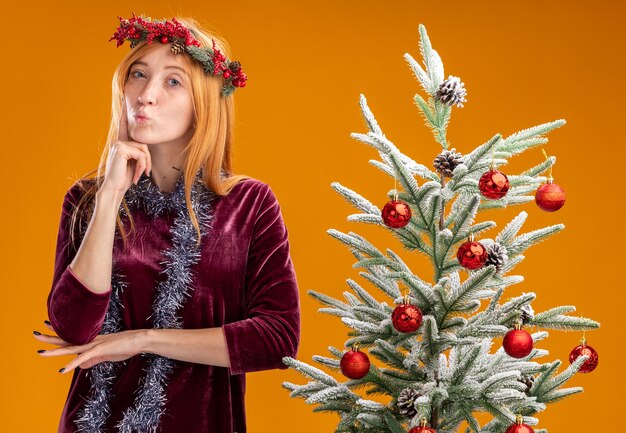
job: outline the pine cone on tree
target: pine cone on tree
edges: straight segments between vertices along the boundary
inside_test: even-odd
[[[534,317],[534,311],[530,305],[524,305],[520,310],[520,317],[522,321],[522,324],[528,324]]]
[[[178,40],[172,43],[171,51],[173,54],[177,54],[182,53],[185,51],[185,44],[182,40]]]
[[[450,106],[457,105],[462,108],[465,101],[466,91],[464,87],[464,83],[457,77],[450,75],[439,87],[435,94],[435,99]]]
[[[463,162],[463,155],[455,151],[455,147],[450,150],[445,150],[436,157],[434,161],[434,166],[437,171],[446,177],[452,177],[454,169]]]
[[[524,391],[527,395],[530,390],[533,384],[534,384],[535,378],[534,376],[522,376],[522,378],[518,380],[524,384],[527,386],[526,390]]]
[[[398,407],[400,414],[405,416],[411,418],[417,414],[417,411],[414,406],[415,400],[421,395],[418,391],[412,388],[404,388],[400,393],[397,399],[396,406]]]
[[[488,256],[486,261],[485,266],[491,265],[495,266],[497,271],[500,271],[501,269],[508,260],[507,252],[505,247],[498,243],[493,243],[486,248]]]

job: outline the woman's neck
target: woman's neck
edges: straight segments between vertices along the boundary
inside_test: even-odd
[[[170,147],[163,147],[152,144],[149,148],[152,164],[152,172],[151,176],[153,181],[161,192],[171,192],[180,176],[182,175],[185,160],[185,156],[181,151],[173,149]]]
[[[153,181],[161,192],[166,193],[172,192],[174,186],[182,173],[182,167],[177,167],[173,166],[168,168],[160,169],[156,169],[153,163],[152,176]]]

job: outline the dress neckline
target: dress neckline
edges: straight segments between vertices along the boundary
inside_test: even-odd
[[[125,198],[128,204],[140,207],[147,213],[153,217],[157,217],[165,211],[170,212],[186,208],[184,177],[184,172],[179,175],[171,192],[165,192],[160,190],[152,178],[143,172],[136,185],[133,183],[126,193]],[[197,193],[193,190],[204,187],[202,179],[203,170],[201,167],[196,174],[196,181],[192,189],[192,202]]]

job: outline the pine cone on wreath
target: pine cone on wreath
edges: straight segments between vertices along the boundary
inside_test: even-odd
[[[463,102],[465,102],[466,90],[464,87],[464,83],[457,77],[450,75],[439,87],[435,94],[435,99],[449,106],[458,105],[459,107],[463,107]]]
[[[181,53],[185,51],[185,44],[183,41],[179,40],[176,41],[172,43],[171,51],[173,54],[177,54]]]
[[[415,400],[420,396],[419,392],[412,388],[404,388],[400,393],[397,399],[396,406],[398,407],[400,414],[410,418],[414,417],[418,413],[414,406]]]
[[[493,243],[486,248],[488,256],[486,261],[485,266],[491,265],[495,266],[497,271],[500,271],[501,269],[508,260],[508,255],[505,247],[498,243]]]
[[[435,169],[445,177],[452,177],[454,169],[461,163],[463,162],[463,155],[455,151],[455,148],[449,150],[445,150],[436,157],[434,161],[434,165]]]

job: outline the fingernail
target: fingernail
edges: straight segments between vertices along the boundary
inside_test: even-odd
[[[42,334],[41,333],[37,331],[33,331],[33,334],[38,336]]]
[[[43,353],[47,351],[45,350],[41,349],[43,350],[38,350],[37,353]]]
[[[62,368],[58,371],[61,373],[63,373],[65,370],[65,368]]]
[[[47,325],[51,325],[51,322],[47,320],[46,320],[43,322]]]

